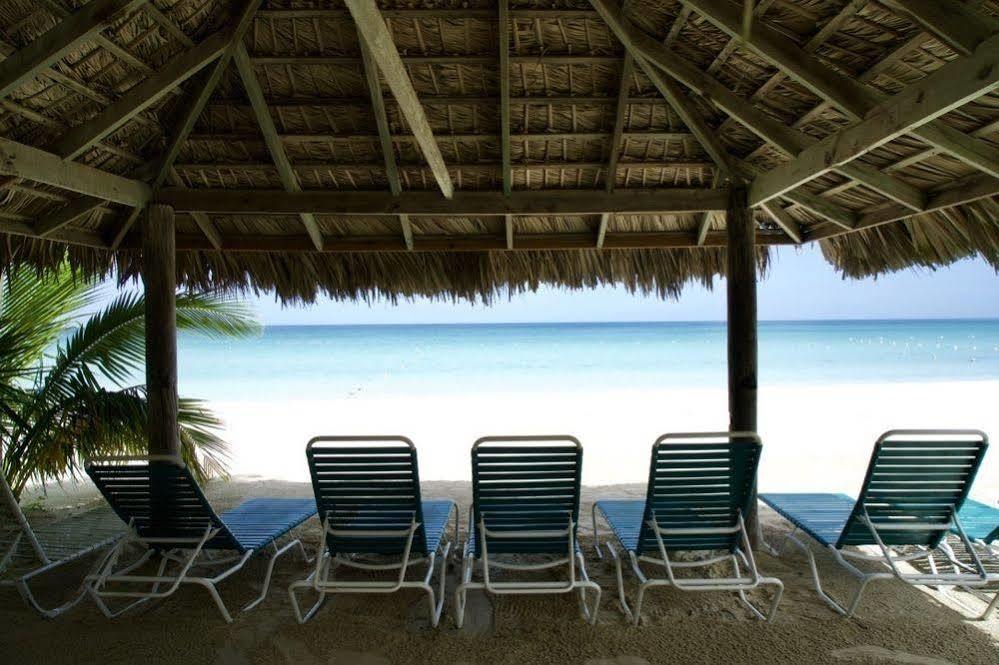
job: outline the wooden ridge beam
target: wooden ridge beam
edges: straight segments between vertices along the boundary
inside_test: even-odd
[[[93,0],[88,3],[0,63],[0,99],[6,98],[16,89],[44,71],[86,40],[91,39],[123,12],[128,12],[142,4],[146,0]]]
[[[683,169],[698,169],[713,168],[715,163],[708,161],[668,160],[643,162],[633,161],[624,162],[618,161],[617,169],[662,169],[666,168]],[[175,168],[182,171],[239,169],[252,170],[271,169],[275,168],[274,164],[259,162],[197,162],[175,164]],[[293,170],[335,169],[380,170],[385,169],[384,162],[342,162],[310,161],[291,164]],[[606,162],[572,162],[554,161],[552,162],[516,162],[511,165],[511,169],[598,169],[602,170],[606,168]],[[499,162],[451,163],[448,168],[452,170],[485,171],[499,172],[503,166]],[[397,164],[398,169],[427,169],[427,165],[420,163]]]
[[[279,138],[286,143],[300,144],[313,143],[347,143],[361,141],[380,141],[379,133],[347,134],[297,134],[279,133]],[[510,134],[511,141],[590,141],[614,139],[615,134],[611,132],[581,132],[533,133],[522,133]],[[636,130],[622,132],[619,139],[650,140],[685,140],[693,137],[692,133],[676,131]],[[190,141],[250,142],[262,140],[259,133],[225,132],[193,134],[188,135]],[[485,132],[474,133],[434,134],[438,143],[458,141],[495,142],[502,140],[502,135]],[[389,137],[392,142],[411,143],[416,140],[412,134],[393,133]],[[631,103],[626,99],[625,106]]]
[[[144,206],[151,194],[151,188],[143,182],[115,175],[93,167],[64,160],[58,155],[0,137],[0,175],[7,175],[46,184],[85,195],[131,206]]]
[[[391,34],[387,28],[375,0],[344,0],[354,19],[359,34],[370,50],[389,88],[399,104],[401,113],[411,128],[419,146],[445,198],[451,198],[454,193],[454,186],[430,125],[405,66],[402,61]]]
[[[241,214],[293,214],[306,213],[348,216],[387,216],[403,214],[435,217],[468,216],[483,217],[513,215],[523,216],[625,214],[646,215],[726,210],[727,189],[667,189],[651,190],[619,189],[609,194],[603,190],[515,191],[508,195],[498,192],[457,192],[451,201],[434,192],[403,191],[397,198],[378,192],[335,191],[328,190],[293,192],[271,190],[169,189],[156,192],[155,201],[173,206],[179,212],[195,212]]]
[[[493,10],[487,9],[460,7],[446,9],[426,7],[420,8],[381,9],[382,17],[388,20],[401,19],[471,19],[489,21],[497,21],[497,14]],[[276,8],[261,9],[260,18],[285,20],[318,18],[333,19],[346,19],[350,17],[349,11],[344,9],[320,8]],[[549,20],[595,18],[594,10],[578,9],[555,9],[537,8],[535,9],[511,9],[510,14],[512,18]]]
[[[320,56],[303,56],[252,54],[251,59],[254,64],[260,66],[311,66],[361,67],[363,63],[361,57],[346,55]],[[534,55],[510,55],[510,63],[520,65],[549,66],[609,65],[620,63],[620,56],[609,55],[565,54],[538,54]],[[496,55],[476,54],[467,55],[410,55],[400,56],[400,63],[409,66],[431,66],[435,65],[450,66],[460,65],[493,67],[496,63]]]
[[[915,23],[961,55],[971,55],[980,44],[999,32],[999,21],[990,15],[976,11],[966,3],[953,0],[880,0],[880,2],[899,14],[911,18]]]
[[[837,166],[844,165],[865,153],[968,102],[999,87],[999,37],[994,37],[980,46],[975,55],[952,62],[916,84],[910,86],[874,111],[861,123],[845,128],[803,151],[795,159],[760,176],[754,181],[750,191],[750,204],[757,205],[789,191]]]
[[[500,136],[502,179],[502,188],[505,195],[509,195],[512,190],[511,145],[510,67],[509,33],[510,29],[509,0],[499,0],[497,17],[498,21],[499,78],[500,86]],[[513,249],[514,245],[515,228],[512,215],[506,215],[504,219],[504,227],[507,244],[507,249]]]
[[[105,136],[115,131],[218,57],[229,44],[229,33],[223,30],[213,34],[194,48],[181,52],[154,74],[146,78],[93,118],[69,130],[51,146],[51,150],[69,159],[76,158]]]
[[[235,64],[252,107],[254,115],[283,186],[286,192],[301,192],[301,187],[281,142],[262,91],[243,43],[238,41],[233,55]],[[305,211],[298,213],[302,223],[310,237],[316,250],[322,250],[324,239],[320,228],[311,212]]]
[[[329,238],[323,249],[323,253],[366,252],[463,252],[500,251],[508,249],[504,235],[421,235],[415,236],[413,250],[408,249],[400,237],[394,236],[365,236]],[[590,233],[548,234],[528,234],[520,236],[514,251],[565,250],[586,250],[593,251],[684,248],[696,247],[690,232],[670,231],[666,232],[644,232],[608,233],[602,250],[595,250]],[[234,236],[226,239],[226,252],[315,252],[307,236],[269,236]],[[177,236],[177,250],[182,251],[212,251],[212,247],[202,235],[183,234]],[[791,244],[790,239],[784,234],[759,232],[757,236],[757,244],[763,246]],[[726,244],[726,232],[710,232],[703,246],[722,247]],[[129,237],[125,246],[131,248],[138,240]]]

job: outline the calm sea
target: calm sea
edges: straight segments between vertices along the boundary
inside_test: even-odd
[[[184,335],[180,336],[180,394],[212,400],[324,399],[357,395],[446,394],[478,392],[599,390],[642,387],[725,386],[726,332],[724,323],[576,323],[554,324],[340,326],[267,327],[258,338],[224,342]],[[999,320],[947,320],[943,321],[866,321],[764,322],[760,324],[760,385],[999,379]]]

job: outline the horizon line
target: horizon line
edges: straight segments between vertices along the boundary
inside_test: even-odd
[[[532,325],[571,325],[576,324],[589,325],[644,324],[725,324],[727,319],[635,320],[594,320],[526,321],[467,322],[459,321],[380,323],[278,323],[272,324],[262,323],[263,327],[271,328],[288,327],[391,327],[414,326],[509,326]],[[999,322],[999,317],[977,317],[944,316],[940,317],[898,317],[876,318],[822,318],[800,319],[759,319],[758,323],[907,323],[930,322]]]

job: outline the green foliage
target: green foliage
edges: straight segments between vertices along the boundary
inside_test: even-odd
[[[0,274],[0,440],[3,444],[1,469],[18,497],[29,480],[45,481],[78,475],[84,459],[112,455],[144,455],[147,402],[144,386],[126,385],[142,369],[144,364],[144,299],[139,293],[123,293],[97,311],[86,313],[100,298],[99,286],[76,278],[67,268],[55,275],[40,276],[23,267]],[[199,480],[226,473],[229,445],[219,437],[221,422],[198,400],[181,399],[179,406],[180,436],[184,458]],[[250,311],[240,304],[215,295],[184,294],[177,297],[177,328],[215,337],[248,336],[260,330]]]

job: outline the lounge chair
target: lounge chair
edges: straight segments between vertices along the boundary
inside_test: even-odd
[[[982,432],[970,430],[894,430],[883,434],[876,443],[859,496],[856,500],[842,494],[762,494],[759,498],[795,526],[786,538],[807,554],[817,594],[836,611],[848,617],[853,616],[868,584],[873,581],[896,578],[913,585],[978,587],[988,583],[987,574],[962,525],[959,514],[987,447],[987,436]],[[844,604],[831,597],[822,587],[814,555],[811,549],[794,535],[800,530],[805,532],[829,551],[838,563],[859,581],[859,587],[850,601]],[[958,562],[943,543],[946,536],[953,529],[971,554],[971,565]],[[879,562],[886,565],[890,571],[865,572],[854,565],[853,561]],[[930,573],[903,571],[898,565],[925,559]],[[940,574],[933,554],[938,550],[957,572]],[[873,546],[877,551],[870,555],[847,547]],[[913,548],[907,553],[895,552],[896,547]]]
[[[406,588],[419,589],[427,593],[431,623],[437,627],[443,607],[446,565],[452,543],[457,541],[459,516],[456,504],[450,500],[422,500],[416,448],[408,438],[393,436],[369,436],[359,437],[325,436],[312,439],[307,445],[307,457],[323,531],[314,571],[307,577],[290,585],[289,592],[297,621],[303,623],[313,616],[329,594],[364,593],[387,594]],[[387,581],[360,581],[335,579],[331,573],[339,566],[369,571],[396,572],[395,579]],[[310,589],[320,594],[316,603],[303,614],[295,591]],[[426,562],[426,571],[418,581],[406,581],[408,568]],[[446,529],[453,515],[453,539],[444,540]],[[438,561],[438,586],[436,594],[431,582]]]
[[[57,607],[49,608],[43,606],[31,590],[30,583],[34,578],[107,548],[124,535],[126,530],[114,513],[105,507],[94,508],[78,515],[39,525],[31,525],[21,510],[5,477],[0,472],[0,481],[6,510],[0,510],[0,585],[14,586],[28,605],[46,618],[55,618],[76,605],[87,594],[82,580],[70,599]]]
[[[120,458],[96,460],[86,463],[86,470],[117,515],[129,527],[129,534],[112,549],[86,581],[88,592],[105,615],[113,618],[146,601],[170,596],[183,584],[198,584],[208,591],[226,621],[231,623],[232,617],[217,590],[218,584],[241,569],[251,557],[267,548],[272,550],[260,595],[242,609],[249,610],[263,601],[267,594],[276,560],[295,546],[306,557],[300,541],[290,536],[291,531],[316,513],[312,499],[276,498],[258,498],[249,500],[227,512],[216,514],[186,467],[177,458],[170,456],[152,456],[143,458]],[[125,549],[138,544],[144,551],[138,559],[126,564],[119,564]],[[106,602],[114,597],[136,599],[118,610],[112,610]],[[210,577],[193,575],[194,569],[211,568],[221,571]],[[157,556],[160,561],[154,574],[140,572]],[[221,550],[234,553],[216,559],[214,553]],[[289,541],[279,547],[277,541],[286,535]],[[176,572],[166,570],[171,563],[176,565]]]
[[[593,524],[597,554],[602,557],[596,515],[601,515],[615,536],[617,548],[609,542],[605,545],[615,563],[620,604],[626,615],[638,626],[645,590],[655,586],[671,586],[683,591],[727,591],[737,593],[742,604],[757,618],[773,620],[783,593],[783,584],[779,579],[761,576],[756,564],[743,518],[749,508],[761,449],[760,438],[755,433],[723,432],[667,434],[660,437],[653,446],[646,499],[636,500],[599,500],[593,505]],[[623,552],[627,552],[632,570],[640,583],[633,611],[627,603],[623,577]],[[773,601],[765,613],[751,603],[745,593],[762,586],[775,586]],[[676,572],[712,566],[727,561],[732,565],[731,575],[678,576]],[[641,564],[650,564],[665,569],[665,577],[646,575]],[[693,559],[671,556],[679,552],[698,553],[700,558]]]
[[[571,436],[512,436],[508,437],[485,437],[475,441],[472,451],[473,504],[470,508],[468,538],[463,551],[460,584],[455,593],[457,627],[462,628],[468,589],[483,589],[492,594],[557,594],[578,591],[582,615],[592,624],[596,621],[601,591],[599,586],[588,578],[582,553],[576,537],[580,496],[580,476],[582,465],[582,445]],[[567,579],[554,581],[493,581],[490,569],[516,571],[540,571],[568,567]],[[543,561],[530,563],[496,560],[496,555],[526,555],[544,557]],[[472,581],[477,563],[483,580]],[[587,589],[596,595],[590,605],[586,604]]]

